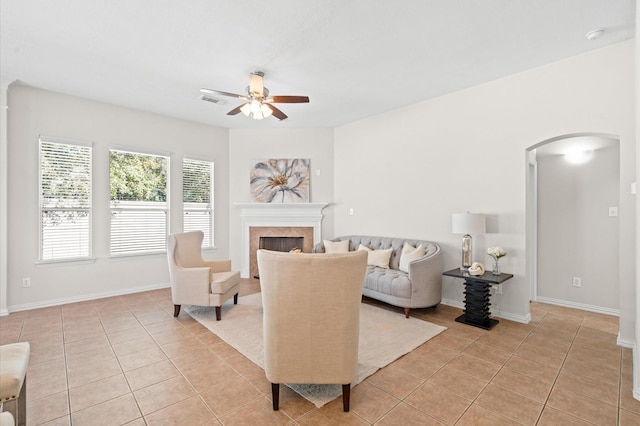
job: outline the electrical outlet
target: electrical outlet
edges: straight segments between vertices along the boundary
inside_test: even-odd
[[[573,277],[572,281],[572,285],[575,287],[581,287],[581,278],[577,277]]]
[[[28,278],[22,278],[22,285],[25,289],[26,288],[31,286],[31,279],[27,277]]]
[[[354,210],[355,209],[351,208],[349,210],[349,215],[353,216],[354,214]]]
[[[495,284],[491,286],[494,288],[496,296],[497,295],[502,294],[502,285],[500,284]]]
[[[609,207],[609,217],[617,217],[618,215],[618,208],[616,207]]]

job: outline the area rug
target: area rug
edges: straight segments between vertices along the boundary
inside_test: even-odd
[[[383,367],[416,348],[447,328],[414,318],[407,318],[403,315],[365,304],[361,304],[360,333],[357,374],[352,386],[354,386]],[[222,306],[222,321],[215,321],[215,308],[189,306],[184,309],[194,318],[257,365],[263,368],[263,338],[261,293],[238,298],[238,305],[226,304]],[[341,385],[309,385],[287,384],[293,390],[320,408],[342,394]]]

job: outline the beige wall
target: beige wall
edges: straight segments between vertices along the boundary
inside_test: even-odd
[[[538,248],[537,252],[538,268],[537,300],[585,308],[613,314],[619,312],[619,217],[609,217],[609,206],[617,207],[619,196],[619,147],[616,142],[612,145],[595,151],[591,160],[583,164],[569,164],[562,155],[537,156],[538,177]],[[574,287],[572,281],[573,277],[581,278],[581,287]]]
[[[526,184],[527,167],[526,148],[561,135],[589,132],[617,135],[620,139],[620,297],[632,297],[635,293],[635,205],[628,186],[635,180],[635,134],[633,110],[634,62],[634,43],[629,41],[612,46],[357,122],[336,129],[334,146],[335,168],[335,234],[369,234],[408,237],[436,241],[442,244],[445,254],[445,268],[455,268],[459,262],[460,241],[458,236],[451,234],[451,213],[470,211],[488,214],[487,235],[474,237],[477,260],[488,264],[490,259],[483,252],[490,246],[501,246],[509,252],[502,262],[504,270],[516,276],[503,285],[503,294],[495,297],[492,309],[505,317],[525,322],[529,315],[529,283],[526,277]],[[446,303],[463,305],[462,284],[459,280],[444,278],[443,296]],[[625,340],[633,340],[635,311],[625,306],[621,314],[621,334]],[[354,208],[355,215],[349,216],[349,208]]]
[[[230,236],[229,247],[232,263],[240,269],[242,261],[242,234],[240,218],[240,210],[234,203],[252,203],[249,189],[249,177],[251,161],[257,159],[280,158],[310,158],[310,203],[331,203],[333,199],[334,182],[333,157],[333,128],[315,128],[313,129],[231,129],[229,139],[230,189],[229,222]],[[325,236],[333,236],[333,208],[330,206],[323,211],[325,216],[322,222],[322,231]]]
[[[109,185],[108,152],[111,147],[147,150],[169,154],[171,179],[170,195],[173,214],[171,218],[171,231],[181,231],[181,165],[183,155],[193,155],[214,160],[216,185],[215,200],[216,206],[226,206],[216,209],[216,240],[218,248],[207,255],[213,258],[226,258],[228,254],[228,130],[183,121],[157,115],[117,107],[13,84],[9,87],[8,142],[8,265],[8,305],[11,310],[22,309],[168,285],[168,273],[166,255],[156,255],[113,259],[109,257]],[[39,134],[93,142],[93,254],[96,260],[91,263],[58,264],[47,266],[37,266],[39,237],[38,230],[38,145]],[[23,288],[20,281],[24,277],[31,277],[31,288]]]

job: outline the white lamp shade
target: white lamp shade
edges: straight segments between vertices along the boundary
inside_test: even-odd
[[[471,235],[484,234],[486,231],[486,220],[484,214],[462,213],[454,213],[452,216],[452,233],[464,235],[467,234]]]

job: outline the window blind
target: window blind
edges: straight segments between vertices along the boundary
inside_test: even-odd
[[[204,232],[203,246],[210,247],[214,245],[213,224],[214,217],[213,214],[213,167],[214,165],[212,161],[208,161],[189,159],[185,158],[183,161],[183,228],[185,232],[199,230]]]
[[[91,253],[91,146],[64,143],[40,138],[40,250],[40,260],[47,261],[89,257]]]
[[[110,255],[115,256],[145,254],[165,251],[168,219],[167,186],[168,157],[141,153],[111,150],[110,155],[111,217],[110,242]]]

